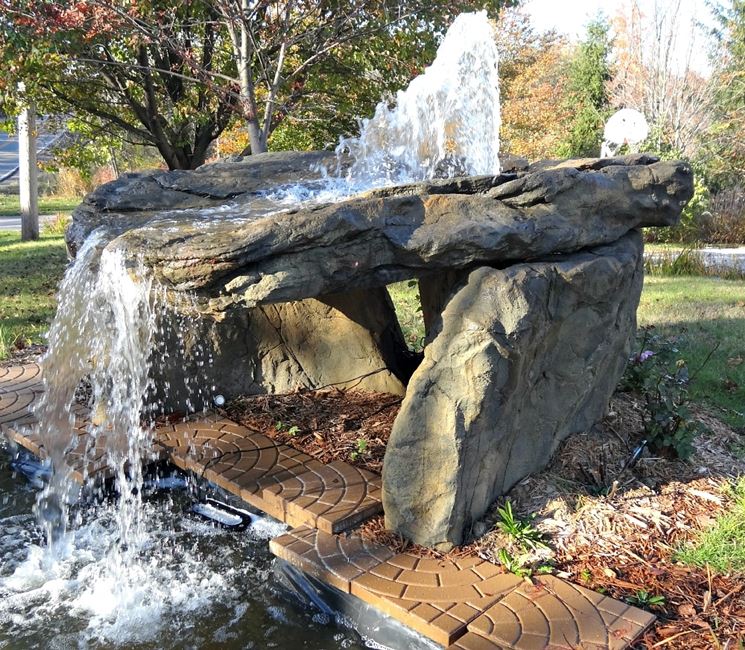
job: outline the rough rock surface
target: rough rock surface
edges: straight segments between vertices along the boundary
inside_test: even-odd
[[[276,152],[247,157],[236,157],[201,167],[193,171],[153,171],[125,174],[115,181],[102,185],[86,197],[82,204],[74,211],[72,223],[66,234],[67,245],[73,256],[91,232],[102,226],[119,233],[151,223],[177,219],[185,214],[198,221],[208,220],[211,211],[217,209],[220,214],[228,203],[236,207],[248,204],[254,207],[262,203],[262,197],[274,188],[299,182],[317,181],[321,179],[320,166],[335,169],[337,165],[336,156],[329,152]]]
[[[400,395],[405,394],[405,384],[414,369],[387,290],[382,288],[273,305],[228,310],[222,319],[198,318],[186,328],[179,324],[163,330],[180,333],[188,330],[188,339],[179,344],[172,340],[162,346],[172,355],[180,348],[200,353],[173,357],[156,369],[155,385],[168,388],[155,395],[155,400],[169,409],[181,410],[189,400],[196,409],[201,408],[197,388],[210,386],[210,391],[201,397],[208,400],[217,393],[229,398],[240,395],[290,392],[304,388],[318,389],[325,387],[349,388]]]
[[[525,475],[543,466],[562,437],[590,426],[601,417],[626,360],[641,287],[641,227],[674,225],[694,190],[691,168],[683,162],[661,162],[645,154],[616,158],[542,162],[531,165],[519,160],[499,176],[444,179],[379,189],[327,203],[299,202],[306,191],[324,183],[319,166],[343,166],[332,153],[270,153],[206,166],[192,172],[162,172],[126,176],[97,190],[76,210],[66,239],[73,255],[95,227],[107,229],[111,248],[121,248],[132,265],[144,262],[165,287],[174,310],[174,326],[164,328],[174,340],[164,342],[164,368],[155,379],[163,402],[172,407],[195,401],[194,387],[209,386],[201,395],[277,392],[334,385],[406,395],[387,450],[384,468],[384,498],[388,525],[419,543],[444,548],[460,541],[470,522],[481,516],[492,500]],[[424,360],[418,368],[407,351],[385,285],[408,278],[419,278],[427,336]],[[209,359],[179,359],[175,339],[187,337],[207,343]],[[190,328],[180,328],[179,319],[188,318],[196,303],[199,312]],[[287,189],[300,180],[305,188]]]
[[[643,276],[641,235],[634,230],[613,244],[549,260],[515,265],[503,270],[483,266],[465,274],[445,305],[439,332],[425,349],[424,360],[414,374],[387,447],[383,472],[384,504],[387,526],[424,545],[444,548],[461,542],[464,529],[483,514],[491,502],[521,478],[545,465],[560,441],[571,433],[586,430],[602,417],[628,357]]]
[[[98,191],[76,213],[68,239],[73,250],[98,219],[124,233],[111,244],[144,254],[145,263],[153,268],[156,276],[176,290],[197,290],[204,309],[217,312],[239,302],[248,306],[294,300],[386,284],[439,270],[464,268],[478,264],[503,265],[559,252],[566,253],[615,241],[631,229],[642,226],[675,224],[692,191],[692,173],[685,163],[663,162],[642,155],[606,160],[581,160],[532,166],[528,170],[499,176],[434,181],[375,191],[336,203],[304,206],[272,215],[259,187],[267,177],[253,178],[262,160],[273,163],[284,182],[293,177],[290,168],[307,169],[311,154],[301,158],[265,158],[239,163],[226,180],[216,181],[231,164],[208,166],[196,172],[167,173],[117,182]],[[215,216],[200,208],[225,202],[227,196],[235,198]],[[163,212],[166,207],[183,209]]]

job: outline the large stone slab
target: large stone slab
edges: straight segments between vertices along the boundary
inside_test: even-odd
[[[423,545],[446,548],[462,541],[462,532],[485,512],[491,502],[521,478],[545,465],[559,442],[570,433],[584,431],[602,417],[628,357],[642,283],[642,244],[639,232],[631,232],[614,244],[542,262],[516,265],[503,270],[481,267],[464,276],[444,307],[439,331],[424,353],[424,360],[412,377],[386,451],[383,474],[383,499],[387,526]]]
[[[227,203],[238,205],[250,204],[253,209],[277,209],[266,204],[262,197],[273,188],[304,181],[318,181],[322,177],[320,166],[336,168],[336,157],[333,152],[274,152],[244,157],[235,157],[201,167],[193,171],[154,171],[124,174],[116,180],[100,186],[86,197],[81,205],[75,210],[72,223],[65,234],[69,251],[74,255],[91,232],[101,226],[118,233],[154,222],[167,223],[177,210],[191,210],[194,217],[203,220],[215,217],[214,209],[218,207],[217,216]]]
[[[213,206],[240,186],[233,173],[227,190],[207,170],[160,176],[147,192],[140,187],[142,179],[123,180],[113,188],[102,188],[77,211],[68,238],[74,248],[97,219],[123,233],[109,245],[127,248],[135,259],[140,253],[159,279],[176,290],[198,290],[201,308],[218,312],[238,302],[249,306],[290,301],[382,285],[444,269],[463,268],[476,264],[505,264],[559,252],[572,252],[586,247],[611,243],[635,227],[676,224],[683,206],[693,193],[690,166],[680,162],[658,162],[645,155],[617,159],[572,161],[536,167],[511,175],[435,181],[375,191],[327,205],[299,205],[283,212],[269,212],[264,194],[248,192],[239,202],[223,199],[220,209],[168,209],[190,207],[190,202],[168,197],[176,190],[181,198],[192,180],[201,187],[196,198]],[[308,156],[295,159],[298,171],[308,175]],[[139,209],[137,193],[144,193],[146,209]]]

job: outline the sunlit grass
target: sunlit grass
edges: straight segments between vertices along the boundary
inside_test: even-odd
[[[0,359],[4,358],[18,341],[33,343],[41,342],[56,309],[56,290],[67,263],[67,257],[63,238],[58,235],[44,235],[36,242],[21,242],[19,233],[9,232],[0,232]]]
[[[39,198],[39,210],[40,214],[70,213],[80,204],[81,199],[76,197],[67,197],[50,196]],[[5,216],[18,216],[20,213],[20,203],[18,195],[12,194],[0,194],[0,217]]]
[[[659,335],[678,338],[677,345],[681,358],[686,359],[691,375],[690,394],[694,402],[703,402],[720,409],[719,416],[733,426],[745,426],[745,321],[745,281],[724,280],[707,277],[669,277],[647,276],[638,313],[639,326],[654,326]]]
[[[732,489],[733,502],[727,512],[719,516],[712,527],[701,533],[700,537],[693,543],[686,546],[677,555],[678,560],[687,564],[702,566],[708,565],[714,570],[721,573],[728,573],[734,571],[740,572],[745,571],[745,478],[740,478]]]

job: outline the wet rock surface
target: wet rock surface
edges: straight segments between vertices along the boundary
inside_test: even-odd
[[[73,250],[95,222],[114,225],[124,233],[113,243],[143,257],[159,279],[177,290],[196,290],[206,311],[218,312],[236,304],[252,305],[290,301],[364,287],[378,286],[436,271],[484,264],[499,265],[611,243],[635,227],[673,225],[692,191],[692,174],[686,163],[660,162],[642,155],[606,160],[580,160],[534,166],[525,171],[493,177],[432,181],[373,191],[336,203],[306,206],[269,214],[265,192],[294,180],[320,179],[320,173],[307,171],[311,162],[330,161],[319,154],[271,154],[256,161],[213,164],[195,172],[167,172],[145,178],[122,179],[95,192],[75,214],[68,240]],[[277,176],[256,170],[268,164]],[[238,197],[237,202],[225,204],[229,197]]]

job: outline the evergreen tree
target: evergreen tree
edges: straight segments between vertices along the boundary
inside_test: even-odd
[[[611,47],[608,23],[601,19],[597,19],[588,24],[586,38],[578,47],[569,67],[568,94],[572,118],[569,124],[569,132],[559,151],[560,155],[568,157],[598,156],[604,123],[609,113],[609,102],[606,85],[611,76],[608,59]]]

